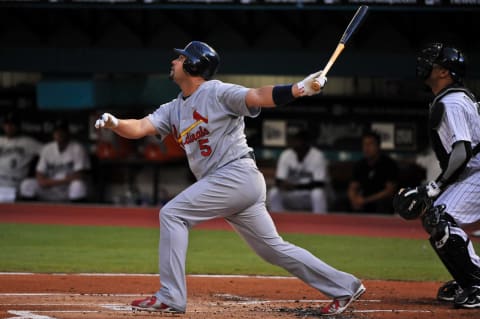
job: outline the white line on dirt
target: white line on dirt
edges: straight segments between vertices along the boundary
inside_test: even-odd
[[[70,310],[65,311],[61,310],[57,310],[35,311],[13,310],[8,310],[7,313],[14,315],[16,316],[14,317],[10,317],[5,319],[55,319],[57,318],[45,315],[38,314],[41,313],[94,313],[98,313],[102,311],[92,311],[80,310],[76,311]]]
[[[137,277],[141,276],[150,277],[156,277],[160,275],[156,274],[140,274],[118,273],[51,273],[45,274],[39,273],[17,272],[0,272],[0,275],[23,275],[27,276],[36,275],[41,275],[64,276],[88,276],[111,277],[116,277],[114,276],[123,277]],[[187,275],[187,277],[212,278],[247,278],[274,279],[278,279],[297,280],[297,277],[279,276],[271,276],[249,275],[218,275],[196,274]]]
[[[19,307],[45,306],[67,306],[72,307],[76,306],[81,307],[96,307],[101,306],[106,308],[109,309],[109,307],[114,307],[118,308],[125,307],[130,309],[130,306],[117,304],[109,304],[87,303],[17,303],[13,304],[9,303],[0,303],[0,306]]]
[[[396,309],[390,310],[386,309],[378,310],[373,309],[371,310],[355,310],[351,312],[360,313],[375,313],[382,312],[395,313],[399,312],[404,313],[433,313],[433,311],[427,310],[400,310]]]
[[[85,293],[0,293],[0,296],[93,296],[106,297],[110,296],[115,297],[133,297],[144,296],[141,294],[124,294],[102,293],[89,293],[91,294]]]
[[[252,300],[248,301],[236,301],[216,302],[212,302],[209,304],[213,305],[216,305],[221,304],[226,306],[227,305],[253,305],[257,304],[276,303],[327,303],[332,301],[330,300]],[[362,299],[361,301],[363,302],[370,303],[378,303],[382,301],[380,300],[366,300]]]

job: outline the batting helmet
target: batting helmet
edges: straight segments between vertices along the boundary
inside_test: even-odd
[[[422,192],[417,188],[401,188],[394,197],[393,202],[394,212],[400,215],[403,219],[410,220],[415,219],[419,217],[425,213],[431,206],[433,202],[426,194],[427,193]]]
[[[446,46],[441,43],[432,43],[421,51],[417,58],[416,75],[423,79],[427,79],[431,72],[434,64],[439,65],[449,70],[454,81],[461,83],[466,73],[466,65],[465,56],[456,48]]]
[[[192,41],[183,49],[173,49],[177,54],[185,56],[186,58],[183,65],[184,70],[188,73],[195,76],[200,76],[207,80],[208,80],[217,72],[220,60],[219,56],[215,50],[207,44],[199,41]]]

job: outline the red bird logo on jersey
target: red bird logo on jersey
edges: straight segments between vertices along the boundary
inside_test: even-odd
[[[197,121],[203,121],[203,122],[208,124],[208,118],[204,117],[195,110],[193,112],[193,118]]]
[[[204,123],[208,123],[208,118],[203,116],[194,109],[192,116],[195,121],[194,123],[180,133],[180,135],[177,135],[177,131],[175,127],[173,127],[174,133],[177,139],[178,143],[184,145],[189,144],[209,134],[209,132],[207,129],[200,126],[198,130],[192,133],[191,131],[203,122]],[[185,137],[184,141],[181,140]]]

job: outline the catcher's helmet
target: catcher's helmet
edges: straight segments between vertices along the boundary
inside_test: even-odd
[[[441,43],[432,43],[421,51],[417,58],[416,73],[417,76],[423,79],[427,79],[431,72],[434,64],[439,65],[449,70],[454,81],[461,83],[466,73],[466,64],[465,57],[462,52],[455,48],[446,46]]]
[[[183,49],[174,49],[175,52],[186,57],[183,66],[184,70],[188,73],[195,76],[200,76],[207,80],[209,80],[217,71],[220,62],[220,58],[216,51],[211,47],[207,44],[199,41],[192,41]]]
[[[424,192],[420,192],[418,188],[401,188],[394,197],[393,202],[394,212],[398,214],[403,218],[409,220],[415,219],[419,217],[425,213],[431,206],[433,202]]]

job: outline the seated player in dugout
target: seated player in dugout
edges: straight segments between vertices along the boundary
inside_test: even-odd
[[[381,150],[381,137],[376,131],[365,131],[361,138],[363,158],[355,163],[353,169],[353,175],[348,187],[347,193],[350,203],[352,212],[359,212],[383,214],[393,214],[392,200],[397,189],[398,177],[398,166],[395,161]]]
[[[443,264],[453,278],[440,287],[437,293],[438,300],[453,304],[455,308],[480,308],[480,258],[476,253],[472,243],[464,229],[466,225],[477,223],[480,219],[480,123],[479,104],[471,91],[464,86],[464,78],[466,74],[466,60],[462,52],[456,48],[439,43],[434,43],[422,49],[417,58],[416,74],[430,89],[433,94],[432,101],[429,105],[429,128],[432,147],[440,164],[441,172],[436,179],[420,186],[400,189],[394,199],[393,206],[398,214],[408,220],[421,218],[423,227],[430,236],[429,242]]]
[[[14,112],[8,112],[3,119],[3,129],[4,135],[0,137],[0,202],[11,202],[17,199],[20,186],[23,180],[34,175],[34,168],[37,162],[42,145],[42,143],[32,137],[22,133],[21,126],[21,122],[19,114]]]
[[[53,141],[49,142],[42,148],[38,162],[36,166],[36,174],[35,178],[25,179],[20,186],[20,194],[23,199],[28,200],[37,200],[67,202],[81,202],[86,200],[88,193],[87,175],[91,165],[89,155],[84,146],[79,142],[72,139],[69,129],[69,123],[63,120],[59,120],[55,122],[52,135]]]
[[[275,186],[270,189],[268,193],[268,199],[270,208],[272,212],[296,211],[310,211],[314,213],[324,213],[328,212],[327,205],[328,163],[323,153],[316,147],[312,145],[312,133],[306,130],[301,130],[289,138],[289,142],[290,146],[281,153],[278,160],[275,177]]]

